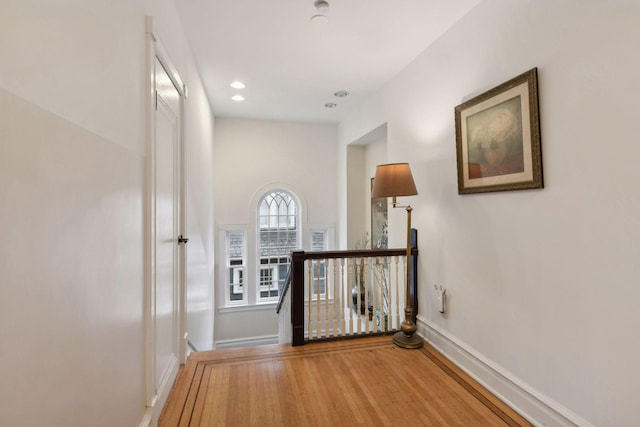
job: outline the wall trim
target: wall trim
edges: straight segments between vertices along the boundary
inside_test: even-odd
[[[147,407],[141,422],[140,421],[139,427],[151,427],[151,425],[153,414],[153,409],[148,407]]]
[[[422,316],[418,314],[417,319],[418,333],[430,344],[480,384],[535,425],[552,426],[572,426],[593,427],[593,425],[549,397],[537,391],[520,379],[502,367],[498,365],[436,325],[430,323]]]
[[[266,302],[268,303],[263,303],[248,305],[249,304],[239,305],[232,305],[220,307],[217,308],[217,312],[220,314],[224,314],[238,312],[245,312],[267,310],[271,310],[275,311],[277,306],[277,302]]]
[[[169,368],[163,377],[158,389],[150,404],[145,408],[145,414],[139,427],[156,426],[167,399],[172,388],[180,367],[178,360],[175,356],[172,355]]]
[[[276,333],[276,335],[267,335],[252,337],[241,338],[224,340],[220,340],[215,342],[215,349],[217,350],[234,348],[259,346],[263,345],[278,344],[279,342],[279,337]]]

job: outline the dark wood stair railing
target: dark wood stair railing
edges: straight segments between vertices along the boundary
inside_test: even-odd
[[[315,260],[350,259],[354,258],[363,259],[386,259],[394,257],[403,259],[406,255],[406,249],[381,249],[377,250],[356,250],[312,252],[298,251],[292,252],[289,274],[281,292],[277,309],[279,313],[287,293],[291,291],[291,337],[293,346],[299,346],[312,339],[310,330],[309,338],[305,340],[305,262]],[[410,302],[414,310],[414,322],[418,311],[417,284],[417,262],[418,250],[415,245],[416,239],[412,239],[413,243],[410,262],[410,275],[411,279]],[[349,336],[368,335],[366,334],[353,334]],[[416,230],[412,230],[414,238]],[[400,285],[406,283],[401,280]],[[391,329],[385,332],[393,332]],[[324,332],[326,338],[328,333]]]

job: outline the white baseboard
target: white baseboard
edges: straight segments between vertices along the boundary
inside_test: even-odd
[[[144,415],[138,427],[156,427],[163,408],[177,376],[180,366],[176,357],[172,357],[167,373],[164,377],[159,387],[158,392],[154,397],[151,404],[146,407]]]
[[[153,408],[147,407],[144,414],[143,418],[139,425],[139,427],[151,427],[151,424],[153,416]]]
[[[215,350],[225,349],[247,347],[252,347],[264,345],[275,344],[279,344],[279,335],[266,335],[264,336],[250,337],[244,338],[225,340],[220,340],[215,342]]]
[[[535,390],[517,377],[483,356],[475,350],[461,342],[447,332],[434,325],[429,324],[422,316],[418,316],[418,333],[430,344],[488,390],[526,418],[536,426],[556,426],[563,427],[570,426],[593,427],[593,425],[545,395]]]

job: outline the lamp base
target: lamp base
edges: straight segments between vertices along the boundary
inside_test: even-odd
[[[394,334],[393,339],[394,344],[402,348],[409,349],[418,349],[422,347],[424,343],[422,339],[417,334],[413,334],[409,336],[405,335],[403,331],[399,331]]]
[[[415,334],[417,327],[415,323],[413,322],[412,317],[413,310],[411,306],[407,305],[404,310],[405,314],[405,319],[400,326],[400,330],[394,334],[394,344],[400,347],[408,349],[415,349],[423,347],[423,341],[419,336]]]

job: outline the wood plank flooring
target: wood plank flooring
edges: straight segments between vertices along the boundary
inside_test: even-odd
[[[365,425],[373,426],[527,426],[531,424],[483,388],[427,344],[420,350],[402,350],[393,344],[391,336],[376,337],[309,344],[302,347],[283,345],[193,353],[180,371],[159,421],[159,427],[190,426],[341,426]]]

